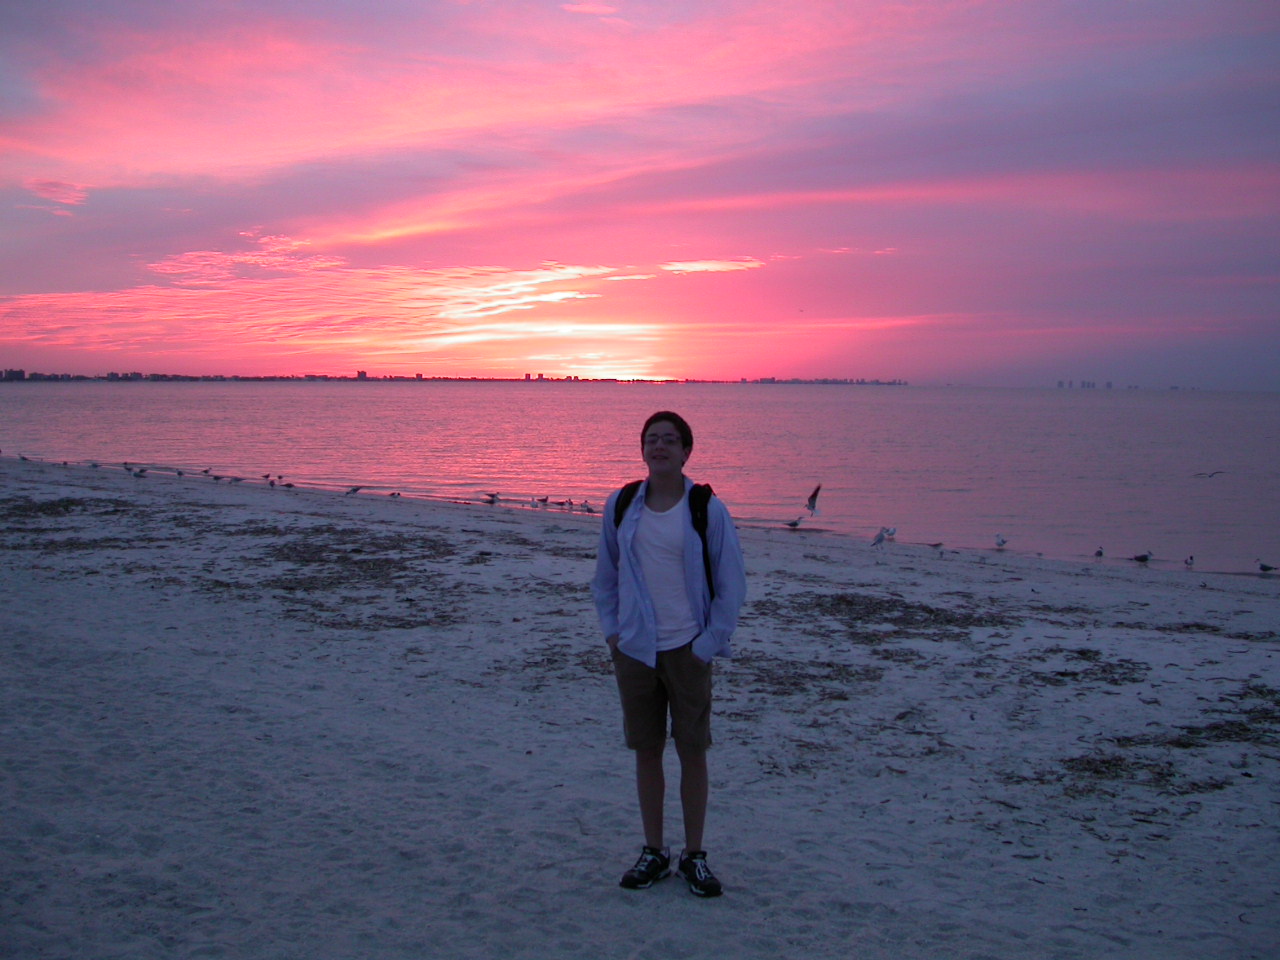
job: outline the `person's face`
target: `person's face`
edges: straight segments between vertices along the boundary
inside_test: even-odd
[[[651,474],[680,473],[691,452],[683,447],[681,436],[675,425],[667,421],[657,421],[649,426],[642,439],[642,455]]]

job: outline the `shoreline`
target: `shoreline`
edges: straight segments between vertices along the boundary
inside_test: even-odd
[[[0,458],[0,626],[5,785],[0,953],[17,956],[609,957],[689,956],[927,958],[1265,958],[1280,933],[1280,833],[1274,813],[1280,778],[1280,604],[1272,579],[1126,567],[898,545],[883,555],[840,533],[743,528],[750,591],[731,660],[718,662],[709,847],[727,896],[705,904],[671,881],[638,894],[615,887],[635,853],[638,828],[612,682],[588,591],[599,516],[211,483],[13,460]],[[679,808],[668,790],[669,838],[679,844]]]
[[[1099,568],[1147,569],[1179,573],[1189,578],[1222,576],[1252,578],[1280,583],[1280,576],[1248,570],[1189,567],[1180,559],[1154,557],[1147,563],[1140,564],[1126,556],[1062,556],[1002,548],[981,547],[972,545],[945,546],[944,553],[991,561],[1003,558],[1037,560],[1073,565],[1086,564]],[[358,488],[364,498],[384,497],[429,505],[446,504],[493,507],[550,516],[574,516],[598,519],[604,500],[581,509],[591,501],[569,501],[570,507],[537,504],[533,499],[507,497],[488,505],[480,494],[472,498],[457,494],[437,494],[418,491],[372,479],[360,479]],[[785,529],[786,523],[736,519],[740,529],[760,531],[780,531],[789,536],[831,537],[844,542],[852,549],[871,549],[869,540],[848,531],[820,526],[811,521],[799,530]],[[168,480],[200,483],[208,480],[209,469],[157,463],[126,461],[128,467],[145,468],[148,472],[147,480]],[[11,461],[77,470],[119,471],[125,464],[87,460],[61,460],[0,453],[0,464]],[[286,479],[291,494],[343,495],[353,484],[303,478],[295,481]],[[227,486],[267,489],[269,481],[262,477],[228,474],[217,479],[228,481]],[[930,550],[930,544],[922,541],[890,539],[881,552],[903,548]]]

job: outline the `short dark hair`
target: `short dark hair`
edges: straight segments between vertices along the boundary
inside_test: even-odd
[[[675,427],[681,438],[682,446],[685,450],[691,450],[693,446],[693,436],[691,428],[682,417],[672,411],[660,411],[653,414],[646,420],[641,432],[641,444],[652,425],[659,422],[669,422]]]

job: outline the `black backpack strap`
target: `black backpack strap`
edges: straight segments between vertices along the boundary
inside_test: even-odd
[[[615,527],[619,526],[626,511],[644,481],[637,480],[628,483],[621,488],[615,502],[614,515],[614,521]]]
[[[690,489],[688,500],[693,527],[698,534],[702,545],[703,564],[709,590],[710,598],[714,601],[715,593],[711,561],[707,540],[708,518],[708,504],[714,492],[710,484],[694,484]],[[643,483],[642,479],[625,484],[619,491],[614,508],[614,526],[619,526],[627,510]]]
[[[689,504],[693,525],[701,540],[704,566],[710,597],[714,601],[715,592],[711,562],[707,540],[708,516],[708,504],[714,492],[710,484],[693,484],[689,494]]]

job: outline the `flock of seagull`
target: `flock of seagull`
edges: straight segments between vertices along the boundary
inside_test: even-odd
[[[885,543],[894,541],[898,528],[881,526],[869,543],[872,548],[883,548]],[[823,484],[818,484],[808,498],[805,507],[810,518],[818,513],[816,503]],[[1156,558],[1154,551],[1148,550],[1142,553],[1132,555],[1128,559],[1144,566]],[[1259,559],[1255,559],[1260,573],[1265,575],[1275,572],[1278,568]],[[994,546],[997,551],[1003,550],[1010,541],[1002,533],[995,533]],[[784,525],[793,530],[798,529],[806,515],[802,514],[793,520],[785,521]],[[1193,474],[1198,478],[1211,478],[1225,472],[1220,470],[1210,472]],[[1195,561],[1194,555],[1188,555],[1182,562],[1187,569],[1193,569]],[[941,553],[944,542],[933,542],[925,545]],[[1104,548],[1100,545],[1094,553],[1095,559],[1102,559],[1105,554]]]
[[[576,502],[572,499],[552,500],[547,496],[530,498],[527,505],[535,509],[559,508],[571,512],[579,510],[587,514],[595,514],[598,509],[587,500]],[[807,512],[783,523],[792,530],[798,529],[804,520],[818,515],[817,501],[823,486],[819,482],[808,497],[803,508]],[[885,543],[894,541],[898,528],[881,526],[869,543],[872,548],[883,548]],[[244,476],[215,474],[210,467],[197,472],[217,483],[226,480],[230,486],[246,481]],[[266,473],[259,476],[268,486],[274,488],[292,489],[296,486],[291,482],[285,482],[283,475]],[[122,461],[121,467],[136,479],[145,479],[153,468]],[[1144,566],[1156,558],[1154,551],[1148,550],[1126,558]],[[498,492],[481,492],[480,501],[489,505],[497,505],[502,499]],[[1259,572],[1265,576],[1278,570],[1277,566],[1255,559]],[[997,551],[1003,550],[1009,542],[1002,532],[994,536],[994,546]],[[1223,474],[1223,469],[1209,472],[1198,472],[1192,477],[1208,479]],[[353,485],[344,492],[344,496],[353,496],[366,488],[362,485]],[[1182,564],[1188,569],[1194,568],[1195,560],[1194,555],[1187,555]],[[176,468],[161,468],[181,478],[186,475],[184,470]],[[940,553],[944,545],[943,541],[925,544]],[[1103,559],[1106,553],[1100,545],[1093,554],[1095,559]],[[92,468],[101,468],[101,463],[88,460],[87,465]],[[394,491],[387,494],[389,498],[401,498],[401,492]],[[18,459],[30,463],[30,458],[20,454]],[[62,466],[69,466],[68,461],[62,461]]]

